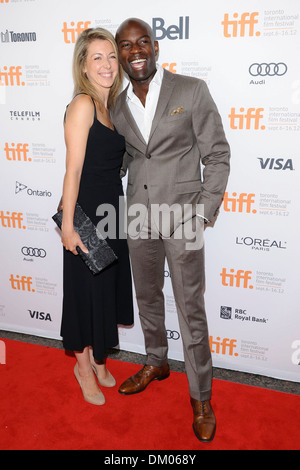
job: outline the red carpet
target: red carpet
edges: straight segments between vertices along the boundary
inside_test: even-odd
[[[106,404],[101,407],[95,407],[84,402],[78,385],[73,375],[74,358],[66,355],[64,351],[15,341],[4,340],[6,345],[6,365],[0,365],[0,450],[193,450],[300,450],[300,397],[296,396],[218,380],[214,380],[213,403],[218,425],[215,439],[212,443],[203,444],[195,438],[192,428],[192,411],[189,402],[187,380],[185,374],[173,372],[168,380],[151,383],[147,390],[140,394],[126,397],[119,394],[116,389],[102,389],[106,397]],[[116,378],[118,384],[139,370],[141,366],[108,359],[108,367]]]

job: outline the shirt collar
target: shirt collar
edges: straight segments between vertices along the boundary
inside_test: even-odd
[[[149,86],[149,90],[154,86],[152,85],[156,86],[161,87],[162,82],[163,78],[164,71],[163,67],[158,64],[156,64],[157,71],[152,80]],[[129,86],[127,92],[127,98],[131,100],[133,100],[136,96],[134,92],[133,87],[131,82],[129,82]]]

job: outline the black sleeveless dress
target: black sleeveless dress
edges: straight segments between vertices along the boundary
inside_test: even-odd
[[[112,130],[99,122],[95,112],[94,121],[89,133],[78,198],[78,202],[96,226],[103,219],[107,220],[107,212],[102,212],[103,216],[96,216],[98,205],[107,204],[111,214],[115,210],[114,225],[110,227],[116,235],[111,234],[107,240],[119,259],[97,275],[92,274],[81,258],[64,249],[64,262],[63,281],[64,285],[63,308],[61,331],[64,348],[71,351],[81,351],[87,346],[92,346],[95,360],[101,361],[105,358],[106,350],[119,345],[117,325],[133,325],[133,307],[131,274],[127,241],[119,222],[119,217],[121,209],[118,199],[123,197],[123,189],[120,177],[120,169],[125,148],[125,139],[116,130]]]

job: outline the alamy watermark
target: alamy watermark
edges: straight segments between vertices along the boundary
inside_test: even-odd
[[[176,203],[169,205],[165,203],[146,206],[138,203],[127,206],[125,199],[122,195],[119,199],[119,215],[117,218],[117,210],[112,204],[102,204],[97,207],[96,215],[102,218],[97,225],[97,229],[103,238],[116,239],[136,238],[147,239],[169,238],[185,241],[185,249],[189,251],[202,249],[204,242],[203,232],[204,224],[203,212],[204,207],[203,204],[182,204]]]
[[[6,365],[6,345],[4,341],[0,340],[0,365]]]

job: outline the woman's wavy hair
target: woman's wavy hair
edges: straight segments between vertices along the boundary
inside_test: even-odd
[[[90,82],[83,70],[84,69],[87,56],[88,46],[95,40],[106,40],[110,42],[113,47],[117,58],[119,57],[117,45],[113,36],[110,32],[102,28],[89,28],[81,33],[77,39],[75,46],[73,57],[73,64],[72,71],[73,69],[74,90],[73,97],[80,93],[85,93],[91,96],[95,101],[99,103],[100,107],[104,105],[99,100],[96,90]],[[119,67],[119,72],[110,90],[108,102],[108,107],[114,107],[115,104],[123,84],[123,70],[119,62],[118,69]]]

